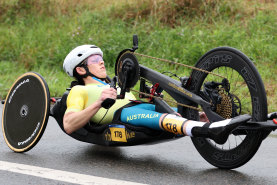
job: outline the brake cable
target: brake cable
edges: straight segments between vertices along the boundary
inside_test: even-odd
[[[160,74],[165,74],[168,73],[172,75],[169,76],[170,78],[174,76],[175,77],[179,79],[180,79],[180,77],[174,73],[173,73],[169,71],[165,71]]]

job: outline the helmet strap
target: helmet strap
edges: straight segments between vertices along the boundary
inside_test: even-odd
[[[85,65],[83,66],[86,71],[86,74],[82,75],[79,75],[83,78],[85,78],[89,76],[94,77],[103,81],[106,81],[106,78],[102,78],[98,77],[90,72],[87,66]]]

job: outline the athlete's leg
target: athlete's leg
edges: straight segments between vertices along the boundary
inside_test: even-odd
[[[161,130],[160,126],[159,125],[159,121],[161,117],[164,114],[155,111],[155,106],[156,105],[143,103],[144,104],[139,104],[131,107],[125,108],[122,110],[120,119],[121,119],[122,122],[137,126],[142,126],[157,130]]]
[[[210,123],[198,121],[188,120],[184,118],[175,115],[169,114],[165,115],[162,115],[160,123],[160,128],[161,126],[164,130],[178,134],[182,134],[193,137],[205,137],[213,139],[216,143],[221,144],[225,143],[228,138],[230,132],[240,125],[240,124],[245,122],[251,119],[251,116],[247,115],[241,115],[237,117],[216,122]]]
[[[142,126],[157,130],[165,130],[172,133],[185,135],[189,136],[200,137],[207,137],[212,139],[216,141],[217,143],[222,144],[227,140],[229,133],[241,123],[245,122],[251,118],[249,115],[245,115],[234,118],[212,123],[207,123],[199,121],[194,121],[190,120],[171,114],[164,114],[154,111],[153,105],[149,104],[140,104],[135,106],[124,108],[121,113],[121,121],[137,126]]]

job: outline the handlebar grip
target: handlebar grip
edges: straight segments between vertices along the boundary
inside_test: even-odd
[[[107,98],[101,103],[101,105],[103,108],[108,109],[114,104],[116,100],[115,99]],[[116,76],[111,80],[110,87],[116,89],[117,76]]]
[[[108,98],[104,100],[101,104],[102,107],[106,109],[109,109],[115,102],[115,100],[110,98]]]

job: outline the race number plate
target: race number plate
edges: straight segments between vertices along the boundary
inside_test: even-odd
[[[123,142],[127,142],[126,136],[125,131],[126,133],[125,126],[123,125],[110,125],[110,129],[109,127],[111,134],[111,139],[112,141]]]

